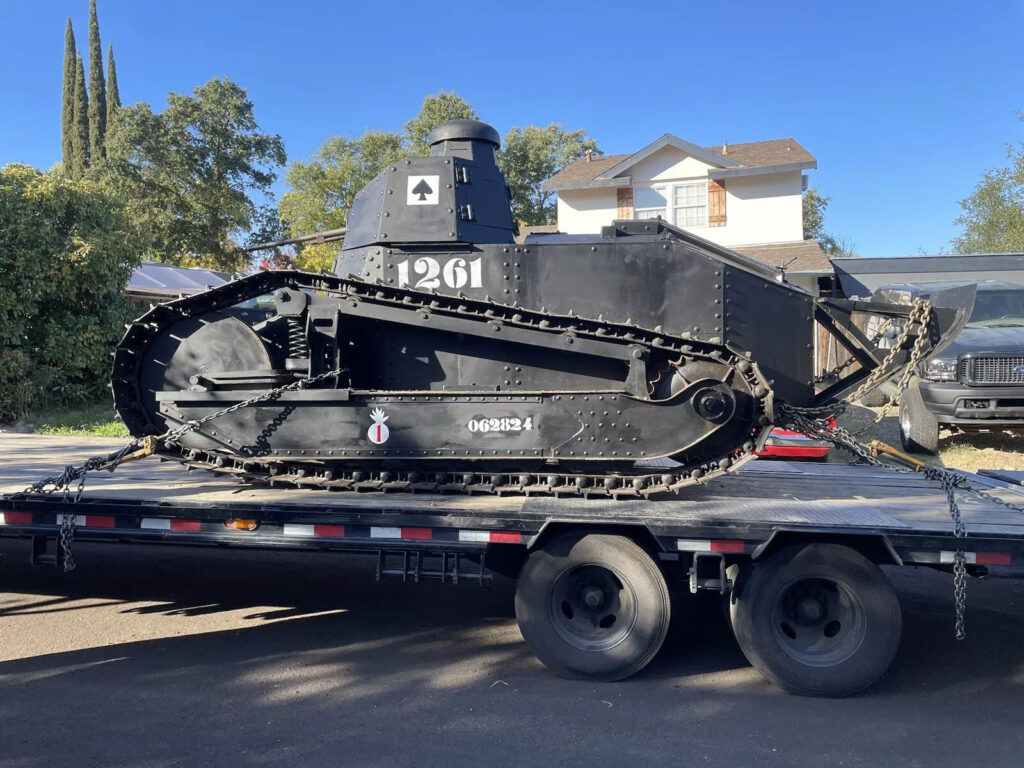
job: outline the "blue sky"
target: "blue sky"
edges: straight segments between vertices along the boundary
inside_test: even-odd
[[[1024,107],[1024,77],[1019,59],[1024,39],[1024,8],[1018,0],[903,2],[681,2],[647,5],[618,2],[359,2],[232,0],[98,0],[103,46],[113,41],[122,101],[144,100],[159,108],[167,91],[186,91],[213,76],[228,76],[248,90],[262,128],[282,135],[290,158],[306,157],[330,133],[357,134],[368,126],[394,129],[417,110],[424,95],[443,89],[455,90],[503,134],[511,125],[558,123],[587,129],[606,153],[632,152],[667,131],[701,145],[794,136],[819,159],[809,180],[832,198],[826,223],[834,234],[851,239],[862,256],[939,251],[956,233],[957,201],[970,193],[983,170],[1005,163],[1005,144],[1024,139],[1024,125],[1015,114]],[[64,19],[71,15],[83,54],[86,46],[87,0],[0,1],[0,163],[20,160],[45,169],[58,159],[61,70]]]

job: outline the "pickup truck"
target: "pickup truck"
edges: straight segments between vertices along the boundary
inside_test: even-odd
[[[906,451],[930,454],[937,453],[940,428],[958,431],[1003,430],[1024,430],[1024,285],[994,281],[978,281],[974,308],[965,328],[943,351],[926,361],[918,370],[900,401],[899,428],[902,445]],[[890,285],[876,290],[873,295],[877,300],[908,304],[918,298],[928,298],[937,291],[965,284],[949,281]]]

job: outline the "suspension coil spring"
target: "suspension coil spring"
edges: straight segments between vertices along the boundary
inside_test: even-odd
[[[303,325],[299,319],[294,317],[287,317],[288,331],[288,355],[292,358],[308,358],[309,354],[309,350]]]

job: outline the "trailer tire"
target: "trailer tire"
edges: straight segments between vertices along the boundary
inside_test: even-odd
[[[900,643],[901,615],[898,599],[890,582],[875,564],[851,548],[832,543],[790,546],[745,568],[743,582],[730,603],[733,630],[742,651],[755,668],[782,689],[800,695],[839,697],[857,694],[878,680],[890,665]]]
[[[928,409],[920,392],[917,380],[913,380],[901,395],[898,417],[900,439],[903,449],[908,452],[934,455],[938,452],[939,430],[939,423],[935,415]]]
[[[622,536],[599,534],[565,534],[554,539],[528,558],[518,578],[515,599],[516,616],[524,639],[543,664],[561,677],[600,681],[613,681],[627,678],[646,666],[660,649],[669,626],[670,598],[664,576],[650,556],[633,541]]]

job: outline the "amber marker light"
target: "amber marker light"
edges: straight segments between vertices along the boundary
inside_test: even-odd
[[[257,529],[258,525],[257,521],[252,519],[242,519],[230,518],[223,521],[226,528],[244,531],[253,531]]]

